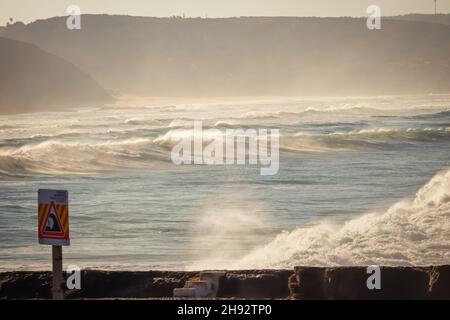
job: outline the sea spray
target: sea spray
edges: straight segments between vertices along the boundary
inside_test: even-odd
[[[203,205],[192,229],[193,240],[192,254],[194,261],[201,261],[199,264],[195,263],[189,266],[188,269],[196,269],[204,263],[208,262],[217,266],[223,265],[241,258],[243,253],[251,249],[255,238],[260,238],[262,242],[267,233],[272,232],[273,224],[270,217],[267,216],[262,209],[264,205],[261,200],[250,200],[256,197],[245,190],[241,190],[239,193],[235,192],[225,195],[220,199],[209,199]]]
[[[415,198],[401,201],[392,206],[385,213],[370,213],[353,219],[342,225],[323,223],[307,228],[300,228],[290,232],[283,232],[272,241],[263,247],[255,250],[236,262],[225,266],[232,269],[275,268],[291,268],[296,265],[313,266],[393,265],[437,265],[450,263],[450,169],[438,174],[418,191]]]

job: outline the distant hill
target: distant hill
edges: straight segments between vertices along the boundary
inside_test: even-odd
[[[371,31],[366,28],[366,18],[316,18],[252,17],[213,19],[189,18],[158,18],[100,15],[82,15],[82,30],[66,30],[66,18],[60,17],[37,21],[27,25],[14,25],[3,29],[3,36],[32,43],[69,61],[88,72],[106,89],[119,93],[166,96],[304,95],[354,95],[426,93],[450,92],[450,25],[427,22],[432,17],[392,17],[382,20],[382,30]]]
[[[98,103],[103,103],[111,101],[111,97],[88,75],[80,70],[72,64],[54,55],[41,50],[34,45],[10,39],[0,38],[0,113],[15,113],[30,112],[38,110],[50,110],[61,109]]]
[[[405,15],[390,17],[391,19],[408,21],[421,22],[436,23],[441,24],[450,25],[450,14],[440,14],[436,15],[424,14],[407,14],[409,15]]]

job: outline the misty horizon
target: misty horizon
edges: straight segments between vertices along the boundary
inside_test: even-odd
[[[325,16],[315,15],[240,15],[220,16],[212,17],[207,15],[199,16],[189,16],[181,14],[165,15],[139,15],[122,13],[92,12],[82,12],[80,16],[121,16],[135,18],[151,18],[168,19],[172,18],[216,20],[225,19],[248,18],[321,18],[325,19],[330,18],[336,18],[367,19],[368,14],[354,15]],[[67,14],[56,15],[36,18],[28,21],[24,20],[16,19],[11,15],[12,22],[8,19],[2,24],[0,24],[0,28],[7,27],[8,24],[23,23],[26,25],[32,24],[43,20],[47,20],[57,18],[66,18],[71,16]],[[427,16],[441,18],[450,15],[450,11],[448,12],[442,12],[436,14],[432,13],[412,12],[393,15],[388,15],[382,17],[385,19],[390,19],[398,17],[418,16]]]
[[[57,16],[65,16],[67,7],[72,4],[80,6],[82,13],[138,16],[149,17],[168,17],[175,16],[219,18],[224,17],[259,17],[266,16],[279,17],[283,16],[296,17],[366,17],[366,9],[370,4],[375,4],[381,7],[383,16],[394,16],[412,13],[427,14],[433,14],[435,10],[433,1],[425,0],[378,0],[376,4],[365,0],[343,0],[339,1],[321,0],[312,1],[272,0],[261,1],[245,0],[214,1],[206,0],[181,1],[177,0],[154,0],[150,1],[134,0],[128,1],[126,5],[121,3],[102,0],[91,1],[85,0],[79,0],[75,3],[68,1],[47,0],[45,5],[28,0],[23,0],[19,2],[11,0],[4,0],[0,5],[0,24],[6,23],[11,16],[15,20],[27,23],[40,19],[46,19]],[[437,0],[437,13],[450,13],[450,5],[449,1]]]

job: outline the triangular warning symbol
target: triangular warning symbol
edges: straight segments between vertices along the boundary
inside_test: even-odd
[[[63,228],[61,224],[59,216],[58,216],[54,202],[51,202],[46,217],[45,222],[43,226],[43,234],[50,235],[63,235],[64,233]]]

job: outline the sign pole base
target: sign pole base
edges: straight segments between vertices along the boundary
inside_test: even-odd
[[[52,295],[54,300],[64,300],[64,293],[62,288],[63,278],[63,263],[62,250],[62,246],[58,246],[52,245],[52,270],[53,276],[52,291]]]

